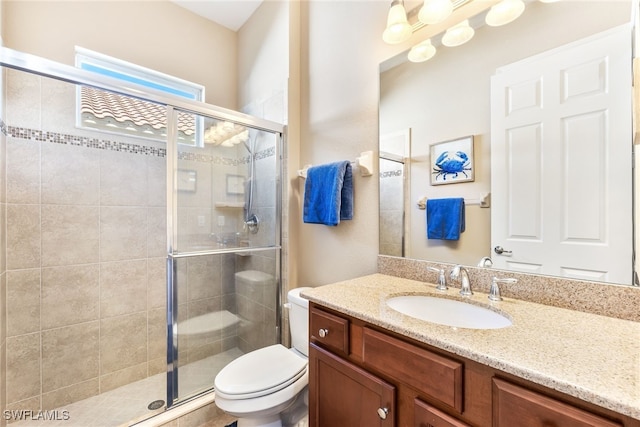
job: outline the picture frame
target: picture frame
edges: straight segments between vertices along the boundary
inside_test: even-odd
[[[454,183],[470,182],[475,180],[474,147],[474,137],[471,135],[430,145],[430,153],[431,185],[456,184]]]
[[[239,175],[227,174],[226,177],[226,193],[230,195],[244,195],[245,191],[244,190],[245,178],[243,175]]]
[[[197,173],[195,170],[181,169],[177,169],[177,190],[183,192],[197,192]]]

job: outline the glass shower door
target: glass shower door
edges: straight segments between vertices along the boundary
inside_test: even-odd
[[[169,146],[170,184],[168,282],[169,308],[168,391],[171,404],[212,388],[215,376],[230,361],[251,350],[279,342],[280,220],[280,157],[281,133],[250,126],[242,116],[220,118],[174,110],[174,143]]]

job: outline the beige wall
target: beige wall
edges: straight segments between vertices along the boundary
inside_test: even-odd
[[[6,0],[3,18],[3,35],[5,46],[70,65],[74,65],[74,46],[76,45],[204,85],[206,89],[206,102],[233,110],[238,108],[235,89],[237,85],[236,33],[166,1],[18,1]]]
[[[300,165],[326,163],[341,160],[354,160],[362,151],[371,150],[377,151],[378,137],[377,103],[379,39],[387,2],[334,2],[314,1],[304,5],[308,22],[304,23],[301,48],[302,53]],[[316,286],[375,272],[378,247],[377,165],[372,177],[361,177],[358,170],[354,170],[354,220],[341,222],[337,227],[302,223],[301,216],[297,218],[299,229],[298,285]],[[296,190],[298,203],[302,203],[304,181],[299,179]]]

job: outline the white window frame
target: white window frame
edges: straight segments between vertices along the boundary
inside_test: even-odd
[[[172,96],[177,96],[182,98],[204,102],[205,98],[205,87],[201,85],[125,61],[84,48],[75,46],[75,67],[112,78],[119,79],[126,83],[133,83],[156,90],[164,92]],[[131,136],[157,140],[161,140],[160,136],[150,137],[104,129],[85,126],[82,122],[80,89],[78,85],[77,90],[76,127],[101,131],[109,133],[120,133]],[[195,146],[202,146],[202,136],[203,132],[202,121],[200,117],[196,117]]]

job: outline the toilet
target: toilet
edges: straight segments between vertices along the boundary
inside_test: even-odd
[[[299,295],[309,287],[301,287],[289,291],[288,295],[289,321],[291,332],[292,348],[289,349],[280,344],[271,345],[248,353],[232,361],[219,372],[214,381],[215,401],[218,408],[229,414],[238,418],[237,427],[282,427],[281,414],[288,409],[298,400],[306,398],[308,379],[308,301]]]

